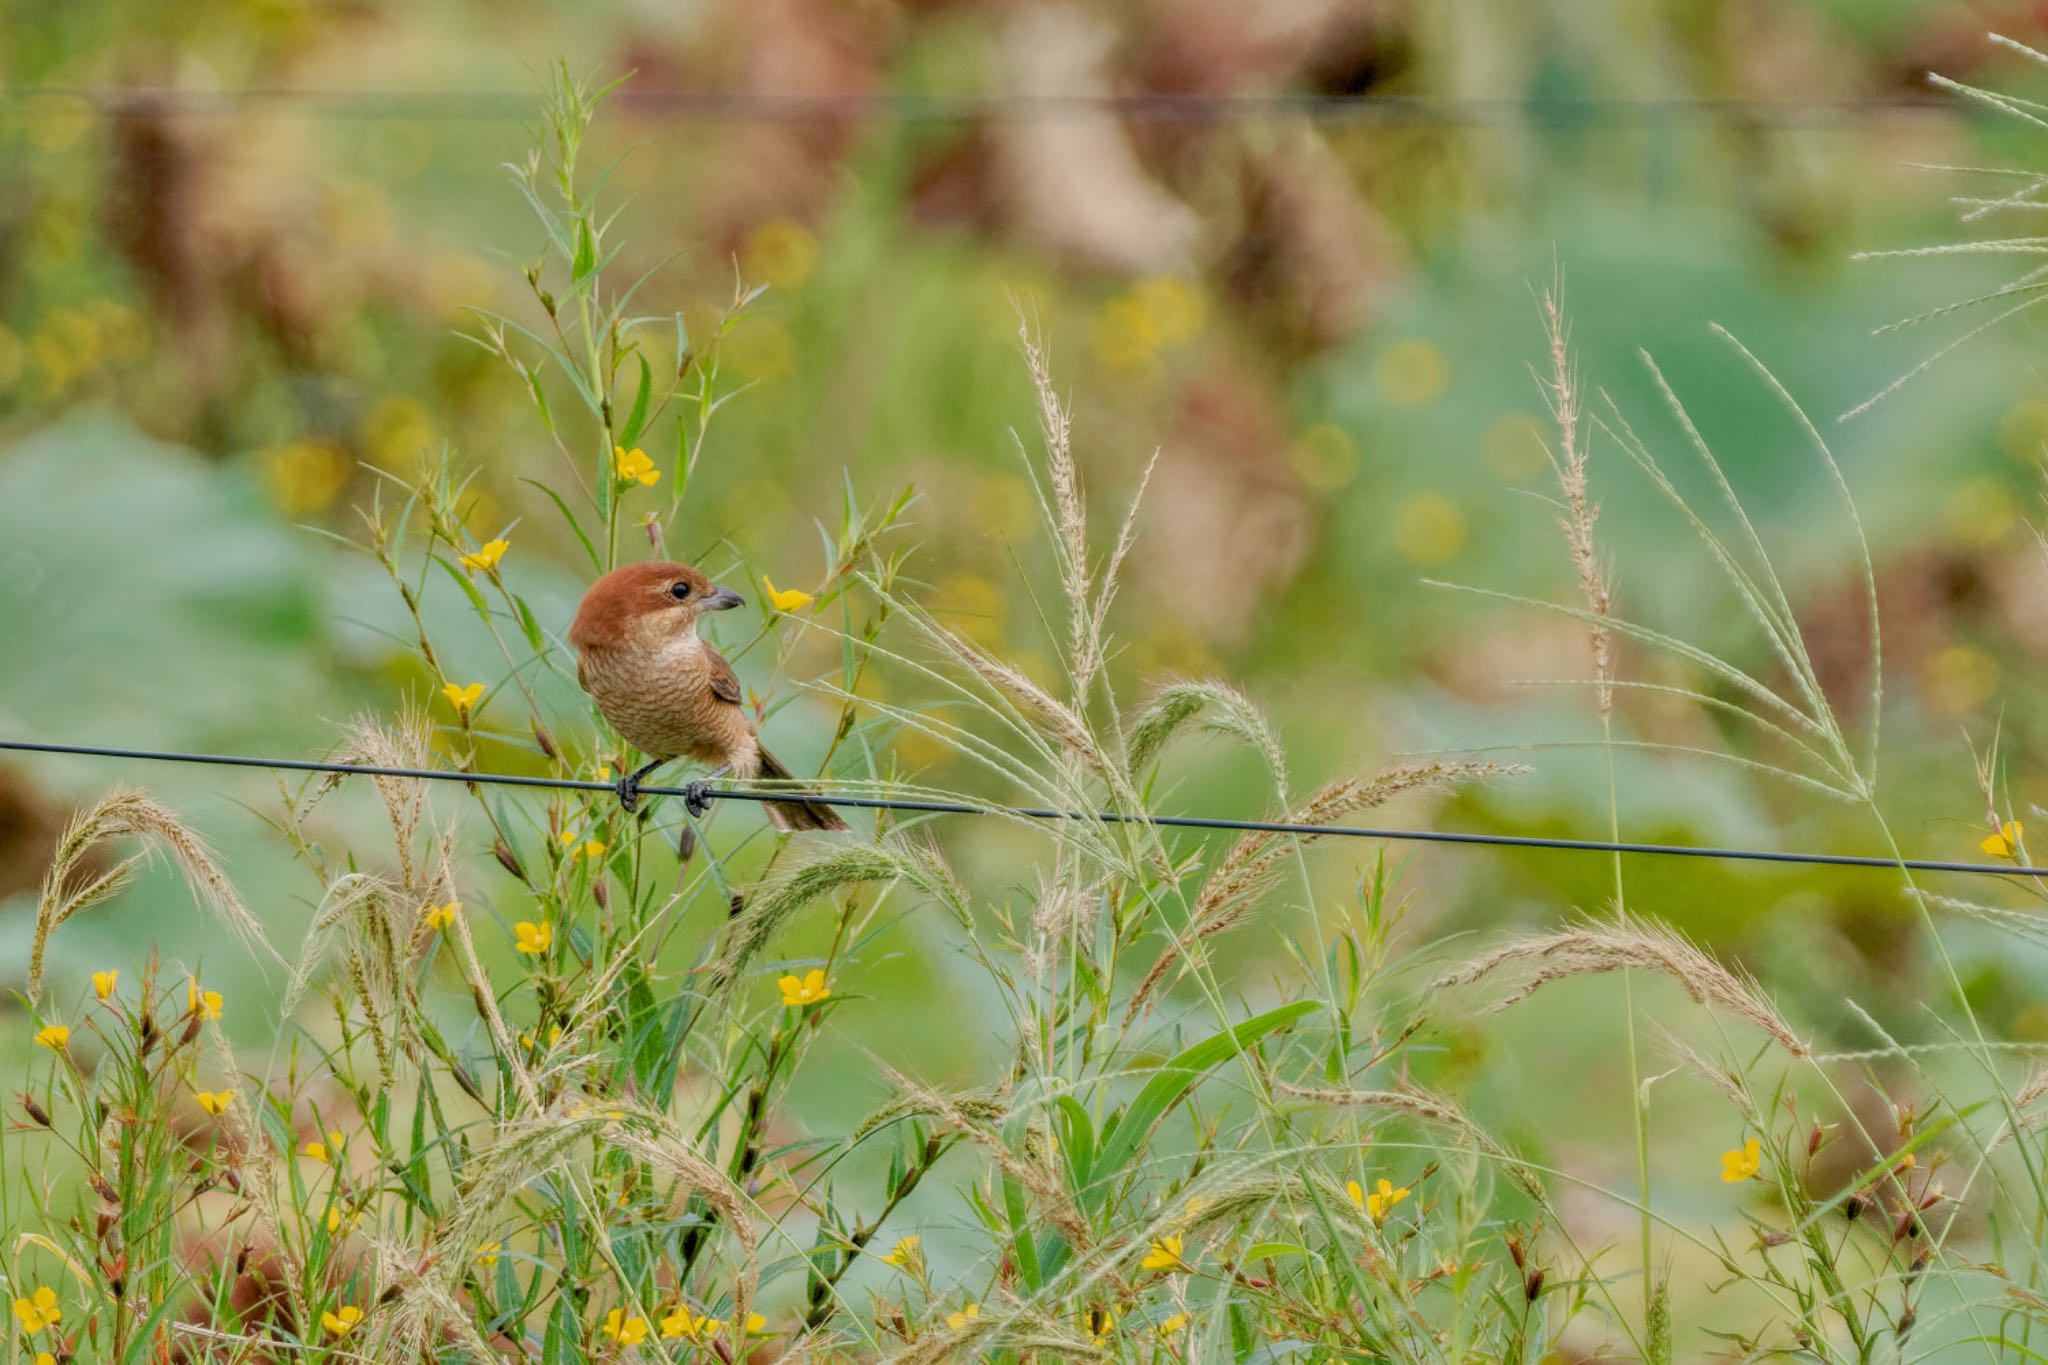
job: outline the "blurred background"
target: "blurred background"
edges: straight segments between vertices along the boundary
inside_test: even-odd
[[[1927,72],[2024,93],[2045,82],[1986,32],[2040,41],[2048,5],[1877,0],[1220,0],[697,0],[693,4],[190,0],[174,7],[6,0],[0,88],[0,734],[122,744],[312,755],[348,716],[430,696],[375,567],[304,527],[352,535],[375,476],[441,454],[480,469],[479,537],[514,528],[506,572],[562,631],[584,580],[579,553],[525,479],[557,459],[515,376],[468,339],[474,307],[533,312],[522,274],[541,241],[502,165],[525,157],[548,65],[627,81],[607,104],[584,164],[608,166],[626,277],[657,269],[641,300],[708,335],[739,271],[772,291],[720,348],[726,374],[752,386],[722,412],[677,539],[808,587],[848,479],[869,499],[914,485],[911,572],[940,616],[1043,677],[1057,658],[1031,593],[1047,583],[1026,471],[1010,432],[1035,420],[1015,341],[1021,307],[1049,339],[1100,519],[1161,451],[1116,623],[1127,695],[1170,673],[1219,673],[1270,706],[1304,786],[1405,755],[1493,745],[1532,774],[1404,817],[1448,827],[1601,836],[1608,800],[1585,690],[1525,684],[1588,675],[1584,632],[1569,619],[1434,586],[1431,579],[1573,602],[1576,583],[1549,505],[1538,292],[1560,278],[1586,382],[1606,390],[1690,492],[1711,492],[1635,352],[1652,351],[1756,514],[1846,716],[1869,725],[1852,525],[1796,423],[1707,327],[1721,322],[1770,364],[1835,444],[1877,552],[1886,636],[1884,799],[1912,853],[1973,858],[1986,821],[1971,752],[1998,744],[2018,812],[2040,791],[2048,590],[2038,538],[2048,391],[2031,314],[1990,332],[1852,422],[1835,420],[1954,338],[1957,328],[1873,329],[2004,282],[1985,258],[1853,261],[1852,254],[1952,239],[1963,198],[2012,185],[1928,168],[2047,164],[2037,134],[1929,89]],[[1872,1041],[1844,997],[1912,1036],[1933,975],[1895,877],[1637,861],[1630,896],[1759,974],[1795,1020],[1846,1047]],[[269,779],[56,760],[0,763],[0,942],[16,962],[44,853],[71,805],[119,780],[160,791],[223,848],[250,901],[277,927],[306,914],[259,819]],[[1513,1039],[1474,1035],[1463,1066],[1480,1110],[1554,1154],[1627,1168],[1613,1100],[1617,1017],[1595,983],[1563,987]],[[1867,816],[1735,766],[1644,748],[1618,774],[1623,837],[1881,852]],[[1592,466],[1621,612],[1768,671],[1758,637],[1680,519],[1612,444],[1596,439]],[[1553,922],[1612,894],[1604,859],[1398,850],[1414,939]],[[75,974],[151,940],[271,991],[162,881],[67,929],[58,946]],[[1963,930],[1952,945],[1989,1028],[2048,1043],[2048,972],[2037,958]],[[1772,758],[1693,708],[1648,694],[1622,700],[1623,738]],[[1222,751],[1182,762],[1168,804],[1207,814],[1260,814],[1248,767]],[[893,1026],[936,1067],[972,1067],[973,1030],[936,1039]],[[896,757],[939,785],[981,780],[908,735]],[[944,968],[906,935],[900,980],[944,997]],[[1317,872],[1341,890],[1371,850],[1319,851]],[[998,884],[1016,872],[957,830],[955,854]],[[1674,681],[1664,660],[1625,646],[1624,675]],[[1665,1159],[1709,1182],[1712,1158],[1679,1144]],[[1278,950],[1237,943],[1247,981]],[[793,707],[788,748],[822,749]]]

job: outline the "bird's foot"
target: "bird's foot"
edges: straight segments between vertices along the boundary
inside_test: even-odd
[[[694,817],[701,818],[708,813],[711,805],[710,784],[707,779],[699,779],[689,783],[685,788],[683,800],[687,811]]]
[[[640,795],[641,773],[636,771],[622,774],[613,785],[624,812],[628,815],[635,814]]]

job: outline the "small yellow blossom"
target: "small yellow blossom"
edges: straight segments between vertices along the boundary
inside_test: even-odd
[[[55,1324],[62,1319],[62,1311],[55,1292],[47,1286],[35,1288],[30,1297],[18,1297],[13,1300],[13,1311],[25,1332],[33,1333]]]
[[[501,1241],[492,1241],[480,1245],[475,1259],[477,1264],[484,1268],[494,1267],[498,1262],[503,1246]]]
[[[343,1137],[339,1130],[329,1130],[324,1141],[317,1139],[308,1141],[302,1148],[302,1154],[314,1160],[325,1163],[331,1162],[334,1153],[340,1150],[343,1142]]]
[[[830,992],[823,969],[811,969],[801,980],[794,975],[783,975],[778,982],[783,1004],[788,1007],[799,1008],[818,1003],[829,997]]]
[[[233,1090],[211,1091],[195,1091],[195,1098],[205,1112],[213,1116],[219,1116],[233,1101],[235,1094]]]
[[[766,1317],[759,1313],[750,1313],[745,1321],[744,1328],[745,1333],[752,1335],[764,1333],[767,1325]]]
[[[1761,1150],[1759,1141],[1753,1138],[1746,1141],[1742,1148],[1722,1153],[1722,1180],[1726,1183],[1738,1183],[1756,1175],[1761,1168]]]
[[[698,1334],[702,1320],[695,1316],[687,1305],[679,1303],[673,1310],[658,1321],[662,1337],[671,1339],[686,1338],[694,1339]]]
[[[324,1221],[327,1232],[332,1236],[354,1228],[360,1221],[360,1213],[345,1214],[339,1207],[330,1207],[327,1212]]]
[[[70,1033],[68,1026],[53,1024],[41,1028],[34,1036],[34,1041],[41,1046],[60,1051],[66,1047]]]
[[[40,1351],[35,1356],[34,1365],[57,1365],[55,1356],[47,1351]]]
[[[1981,850],[1987,854],[1999,857],[2013,857],[2017,853],[2023,833],[2023,824],[2015,819],[2003,823],[1998,831],[1986,837],[1980,844]]]
[[[584,845],[581,851],[582,855],[593,860],[601,858],[608,851],[608,846],[605,842],[597,840],[589,840]]]
[[[1395,1187],[1388,1179],[1378,1179],[1376,1190],[1365,1195],[1364,1207],[1370,1218],[1377,1224],[1382,1224],[1395,1206],[1410,1196],[1411,1191],[1405,1187]]]
[[[470,712],[486,690],[485,684],[478,682],[463,686],[452,683],[444,684],[441,690],[444,696],[459,715],[465,716]]]
[[[1169,1336],[1179,1333],[1187,1327],[1189,1320],[1186,1314],[1177,1313],[1160,1322],[1157,1326],[1158,1333],[1162,1336]]]
[[[1098,1349],[1105,1347],[1110,1336],[1114,1331],[1117,1319],[1114,1313],[1106,1306],[1094,1305],[1088,1308],[1083,1316],[1082,1324],[1094,1347]]]
[[[888,1253],[879,1258],[886,1264],[907,1270],[915,1273],[922,1264],[921,1239],[919,1235],[913,1234],[899,1239]]]
[[[637,482],[643,485],[650,486],[658,482],[661,476],[652,459],[641,449],[636,447],[629,451],[623,447],[614,445],[615,474],[621,482]]]
[[[705,1337],[715,1337],[719,1335],[725,1330],[726,1322],[722,1319],[705,1316],[698,1319],[696,1323],[697,1332]]]
[[[539,923],[520,921],[515,924],[516,950],[523,954],[542,954],[550,948],[552,941],[552,928],[550,923],[543,921]]]
[[[92,973],[91,980],[98,999],[104,1002],[113,996],[120,974],[117,968]]]
[[[1345,1189],[1347,1196],[1355,1206],[1362,1210],[1366,1208],[1366,1195],[1359,1182],[1355,1180],[1346,1180]]]
[[[519,1037],[520,1044],[529,1050],[534,1048],[536,1040],[534,1034],[530,1031],[522,1031]],[[548,1044],[551,1048],[559,1043],[563,1032],[560,1025],[550,1027],[548,1038]]]
[[[762,580],[770,603],[777,612],[790,612],[805,606],[814,600],[814,594],[797,589],[777,589],[769,577],[764,574]]]
[[[960,1310],[948,1314],[945,1320],[948,1328],[953,1331],[961,1331],[978,1319],[980,1310],[977,1303],[969,1302]]]
[[[614,1308],[608,1312],[602,1329],[606,1335],[626,1346],[636,1345],[646,1338],[650,1327],[645,1318],[638,1316],[626,1316],[622,1309]]]
[[[424,918],[428,927],[436,931],[444,932],[451,928],[461,907],[459,901],[452,901],[428,910]]]
[[[323,1312],[321,1321],[327,1332],[332,1336],[339,1337],[347,1335],[363,1318],[362,1309],[352,1305],[344,1305],[336,1311]]]
[[[195,1013],[208,1020],[219,1020],[222,1016],[223,997],[218,991],[203,990],[196,978],[188,985],[188,1012]]]
[[[460,562],[465,569],[473,571],[493,571],[509,549],[509,542],[501,537],[486,542],[475,551],[460,555]]]
[[[1141,1268],[1148,1270],[1169,1271],[1185,1271],[1189,1268],[1183,1258],[1183,1239],[1176,1234],[1152,1241],[1149,1253],[1141,1260]]]

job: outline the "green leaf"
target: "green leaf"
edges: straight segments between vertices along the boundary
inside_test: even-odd
[[[592,542],[565,501],[547,485],[529,478],[524,477],[521,481],[541,491],[552,501],[585,550],[594,569],[602,572],[603,566],[602,561]]]
[[[635,397],[627,422],[622,432],[622,444],[630,449],[635,446],[645,427],[652,385],[651,367],[643,354],[635,357],[639,361],[640,374]]]
[[[1293,1257],[1316,1259],[1314,1252],[1304,1246],[1286,1242],[1271,1241],[1254,1244],[1245,1251],[1243,1257],[1244,1261],[1255,1261]]]
[[[588,218],[578,218],[576,225],[575,248],[571,266],[572,282],[580,285],[596,269],[596,246],[593,232]]]

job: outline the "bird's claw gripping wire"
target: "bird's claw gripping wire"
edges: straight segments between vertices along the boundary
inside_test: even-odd
[[[614,789],[623,810],[629,816],[636,813],[641,794],[641,783],[660,764],[651,763],[622,774],[614,784]]]
[[[701,818],[709,812],[712,799],[709,789],[710,785],[706,779],[699,779],[689,783],[685,789],[683,798],[686,809],[692,817]]]

